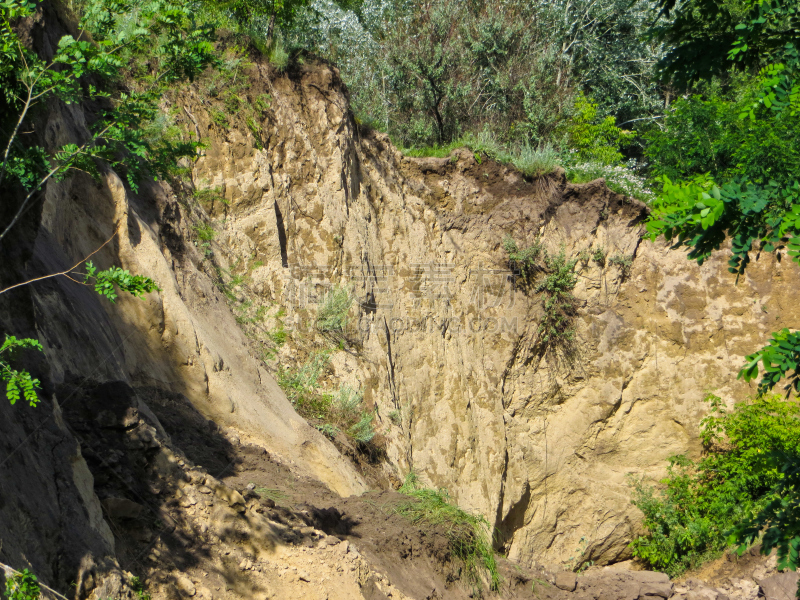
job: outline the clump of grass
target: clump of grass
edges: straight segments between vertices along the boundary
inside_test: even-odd
[[[445,145],[437,145],[414,148],[408,148],[402,149],[403,154],[410,157],[415,157],[419,158],[426,157],[444,158],[449,156],[456,149],[467,146],[461,138]]]
[[[319,379],[330,361],[330,351],[322,351],[311,355],[308,361],[295,370],[288,370],[281,367],[278,372],[278,382],[290,401],[303,416],[308,417],[323,418],[328,409],[329,401],[319,394]]]
[[[268,498],[272,500],[276,505],[280,505],[285,503],[289,498],[287,494],[279,490],[265,487],[258,487],[253,490],[263,498]]]
[[[516,154],[512,154],[509,161],[524,174],[529,177],[538,177],[553,172],[559,164],[559,157],[558,153],[551,145],[547,144],[536,147],[526,144],[520,148]]]
[[[270,63],[275,67],[277,71],[282,72],[287,68],[289,61],[289,55],[284,46],[282,36],[279,34],[274,36],[272,41],[267,48],[267,57]]]
[[[626,279],[630,274],[632,270],[633,260],[633,255],[625,255],[619,254],[608,259],[609,264],[614,265],[619,267],[621,273],[622,279]]]
[[[267,332],[268,338],[277,346],[281,346],[287,341],[288,335],[284,328],[283,323],[279,323],[278,327],[274,330]]]
[[[278,369],[278,382],[297,411],[306,418],[320,421],[315,426],[324,434],[333,439],[342,432],[353,442],[360,446],[366,446],[374,440],[376,433],[373,427],[374,414],[364,409],[363,393],[345,384],[333,393],[321,393],[319,380],[330,359],[330,350],[313,354],[306,363],[296,370]]]
[[[481,164],[481,154],[501,163],[511,164],[528,177],[538,177],[553,172],[559,164],[559,153],[552,145],[546,144],[535,147],[527,143],[514,147],[503,146],[490,132],[482,132],[476,135],[469,134],[448,144],[406,149],[401,150],[406,156],[415,157],[432,157],[443,158],[449,156],[455,149],[467,147],[474,153],[476,161]]]
[[[226,127],[228,124],[228,118],[226,114],[222,111],[216,108],[211,108],[210,113],[211,121],[216,125],[220,127]]]
[[[329,332],[343,333],[347,324],[347,315],[352,305],[353,301],[351,290],[349,287],[341,286],[333,286],[323,298],[322,302],[317,315],[317,327],[322,333]]]
[[[491,590],[499,590],[500,578],[493,549],[489,523],[485,518],[468,513],[451,502],[447,491],[443,489],[437,490],[422,487],[416,475],[410,472],[399,492],[413,498],[409,501],[398,504],[394,510],[412,523],[439,526],[444,526],[450,543],[451,552],[464,563],[464,570],[467,581],[479,589],[482,585],[481,573],[485,573],[489,581]]]

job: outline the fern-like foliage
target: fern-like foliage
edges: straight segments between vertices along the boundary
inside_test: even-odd
[[[35,407],[40,401],[36,391],[40,386],[40,381],[32,377],[30,373],[24,370],[14,369],[9,361],[13,360],[18,352],[25,349],[35,349],[43,352],[42,346],[38,340],[27,338],[19,339],[13,336],[6,335],[3,343],[0,347],[0,377],[6,386],[6,395],[12,406],[23,397],[31,407]]]

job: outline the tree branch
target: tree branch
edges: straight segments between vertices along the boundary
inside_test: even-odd
[[[72,271],[85,262],[109,243],[118,233],[120,225],[119,223],[113,234],[100,246],[67,270],[35,278],[27,281],[21,282],[0,290],[0,294],[2,294],[13,289],[47,279],[60,276],[65,276],[73,281],[77,283],[81,283],[69,276]]]

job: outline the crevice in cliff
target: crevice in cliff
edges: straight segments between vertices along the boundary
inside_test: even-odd
[[[278,204],[277,199],[274,203],[274,209],[276,220],[282,268],[288,268],[287,236],[282,213]]]

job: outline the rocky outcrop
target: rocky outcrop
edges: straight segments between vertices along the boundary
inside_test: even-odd
[[[660,477],[669,455],[699,452],[698,424],[706,409],[704,394],[711,389],[730,402],[743,399],[754,390],[734,378],[744,354],[761,345],[775,325],[797,321],[800,309],[790,300],[799,280],[796,265],[761,255],[737,285],[726,270],[724,251],[699,267],[662,243],[642,240],[646,207],[609,191],[601,181],[571,186],[560,173],[530,181],[514,170],[462,150],[442,159],[405,158],[379,133],[359,131],[348,111],[347,97],[334,69],[310,63],[293,66],[288,75],[269,80],[262,65],[250,73],[255,92],[267,91],[271,98],[270,116],[262,124],[263,150],[246,129],[217,132],[198,94],[191,92],[181,98],[212,143],[194,166],[194,182],[205,189],[219,189],[227,200],[210,213],[221,231],[217,250],[229,266],[250,277],[248,298],[284,306],[292,344],[282,360],[298,359],[313,341],[316,304],[331,284],[352,285],[359,302],[349,332],[357,352],[341,352],[333,361],[340,379],[362,385],[387,436],[389,457],[402,473],[413,469],[430,485],[447,488],[462,507],[486,515],[502,535],[502,546],[511,558],[530,564],[536,559],[567,565],[571,560],[616,561],[629,557],[627,546],[640,518],[630,499],[627,477]],[[501,242],[507,234],[525,246],[539,240],[550,253],[583,258],[577,266],[575,341],[568,349],[539,343],[542,300],[509,271]],[[590,257],[598,249],[621,260],[600,264]]]

